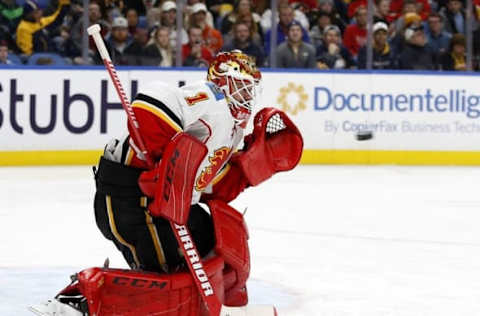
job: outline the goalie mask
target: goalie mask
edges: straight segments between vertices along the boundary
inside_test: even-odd
[[[260,71],[256,67],[254,60],[237,49],[230,52],[222,52],[217,55],[215,59],[210,65],[208,71],[207,80],[213,82],[225,95],[232,115],[236,122],[240,124],[246,124],[251,114],[257,98],[261,77]]]

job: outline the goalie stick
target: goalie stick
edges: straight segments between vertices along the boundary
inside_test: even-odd
[[[197,260],[200,256],[189,231],[186,225],[176,225],[173,221],[169,221],[178,243],[182,250],[184,257],[193,279],[211,316],[219,316],[223,307],[214,291],[214,290],[204,269],[201,260]],[[133,132],[133,137],[140,150],[139,155],[145,159],[150,169],[154,168],[154,163],[139,132],[139,125],[132,108],[119,79],[115,68],[112,62],[100,32],[100,25],[96,24],[91,26],[87,30],[88,34],[93,37],[94,41],[119,97],[123,107],[127,114],[128,120]],[[234,315],[227,311],[227,315]]]

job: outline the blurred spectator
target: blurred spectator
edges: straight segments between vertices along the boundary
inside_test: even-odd
[[[410,24],[414,22],[418,22],[422,21],[422,20],[421,16],[417,13],[417,9],[415,0],[407,0],[403,1],[403,8],[402,15],[397,18],[395,22],[395,27],[396,31],[400,31],[405,29],[410,26]]]
[[[331,19],[331,25],[335,25],[338,26],[342,34],[347,26],[348,16],[346,12],[346,3],[340,0],[340,3],[342,3],[342,9],[343,13],[338,10],[339,4],[338,6],[339,1],[335,0],[319,0],[319,11],[328,13]]]
[[[253,0],[255,12],[261,16],[266,10],[270,8],[270,0]]]
[[[478,25],[480,21],[480,0],[473,0],[473,8],[472,8],[474,12],[473,13],[475,23],[477,26],[478,29],[480,26]]]
[[[170,32],[169,27],[162,26],[157,28],[144,51],[144,54],[147,62],[142,64],[147,65],[163,67],[170,67],[175,66],[174,55],[174,51],[171,45],[169,36]]]
[[[353,56],[356,57],[358,53],[359,48],[366,43],[367,29],[367,8],[363,5],[358,5],[354,11],[355,23],[348,25],[345,31],[343,39],[343,43]]]
[[[376,22],[373,27],[373,34],[372,51],[373,55],[372,62],[372,69],[395,69],[395,59],[392,51],[387,41],[388,35],[388,27],[386,23],[382,22]],[[358,56],[358,69],[366,69],[367,63],[367,49],[366,45],[360,48]]]
[[[277,57],[277,67],[282,68],[315,68],[316,64],[315,60],[316,56],[315,48],[310,44],[302,41],[302,32],[303,30],[299,22],[293,21],[287,29],[287,40],[279,45],[276,51]]]
[[[413,2],[415,9],[414,13],[415,12],[421,16],[422,20],[425,20],[428,16],[430,14],[431,10],[430,4],[428,0],[414,0]],[[399,17],[400,15],[405,13],[405,8],[404,10],[406,0],[392,0],[390,7],[390,10],[392,14],[395,19]]]
[[[290,25],[294,20],[294,13],[293,8],[287,5],[279,7],[279,22],[277,26],[277,46],[282,43],[286,40],[286,36],[287,30]],[[264,50],[268,56],[270,52],[271,34],[271,29],[265,34],[264,43]],[[302,26],[302,40],[307,43],[311,43],[307,32]]]
[[[331,25],[326,27],[324,31],[323,42],[320,46],[317,47],[317,68],[322,69],[347,69],[355,67],[355,62],[351,54],[346,47],[342,45],[341,35],[339,27],[335,25]]]
[[[162,15],[162,10],[163,9],[154,7],[155,8],[151,8],[146,14],[146,17],[147,29],[151,29],[159,25],[163,22]],[[176,5],[175,7],[175,16],[176,14]],[[170,2],[172,1],[167,1],[164,3]]]
[[[182,47],[182,51],[183,65],[186,66],[202,67],[206,67],[212,62],[214,57],[210,50],[203,44],[202,30],[197,27],[193,26],[190,27],[188,32],[189,42]]]
[[[262,47],[258,45],[252,41],[251,34],[246,23],[240,22],[236,22],[233,26],[233,39],[230,44],[226,45],[221,49],[224,51],[230,51],[236,49],[240,50],[244,53],[250,56],[254,57],[257,67],[262,67],[263,65],[265,56]]]
[[[161,25],[169,28],[169,35],[170,45],[173,50],[176,51],[177,43],[177,37],[179,33],[178,31],[177,33],[176,16],[177,8],[175,2],[171,1],[166,1],[162,4],[161,11],[162,9],[161,20]],[[181,45],[188,43],[188,34],[183,27],[181,30]]]
[[[305,30],[309,30],[309,22],[307,18],[304,13],[299,10],[296,10],[291,7],[288,0],[280,0],[276,3],[278,3],[278,13],[279,17],[278,17],[277,21],[282,20],[280,10],[285,7],[290,7],[293,11],[291,20],[295,20],[300,23]],[[271,29],[271,25],[272,13],[271,9],[266,9],[263,13],[261,17],[261,21],[260,22],[263,33],[266,34]],[[287,26],[291,21],[286,24]],[[334,1],[330,0],[328,1]]]
[[[41,57],[37,58],[34,64],[35,65],[41,66],[45,66],[54,65],[55,64],[55,60],[51,57],[50,57],[44,56],[46,57]]]
[[[66,6],[70,4],[70,0],[59,0],[57,8],[53,14],[49,16],[43,17],[43,12],[33,0],[27,0],[23,7],[23,15],[16,32],[16,38],[17,46],[23,54],[30,55],[34,52],[42,52],[53,51],[53,44],[49,32],[62,23],[62,20],[66,12]]]
[[[191,15],[189,19],[190,26],[194,26],[202,30],[202,35],[205,45],[212,53],[212,55],[216,54],[221,48],[223,45],[223,41],[221,33],[217,30],[208,25],[206,18],[207,10],[206,6],[202,3],[197,3],[191,7]]]
[[[473,37],[474,38],[473,45],[473,63],[474,68],[476,71],[480,71],[480,28],[475,31],[474,30]]]
[[[405,0],[403,3],[403,10],[402,14],[395,22],[395,29],[398,33],[398,31],[403,31],[413,23],[420,22],[422,21],[422,17],[417,12],[417,5],[415,1],[416,0]]]
[[[220,30],[223,35],[230,33],[232,29],[234,23],[238,21],[240,16],[250,15],[253,17],[253,21],[255,24],[260,22],[261,19],[259,15],[253,12],[251,0],[236,0],[234,6],[234,10],[230,13],[225,16],[222,20]]]
[[[375,2],[374,23],[379,22],[383,22],[387,24],[388,26],[394,19],[394,17],[392,13],[391,15],[390,9],[390,5],[391,1],[389,0],[376,0]]]
[[[312,10],[316,9],[318,5],[317,0],[288,0],[289,4],[292,5],[300,4],[307,10]]]
[[[81,43],[74,43],[72,39],[70,30],[67,25],[61,25],[58,36],[54,37],[55,51],[63,57],[70,63],[77,64],[84,64],[88,62],[83,61],[81,57]]]
[[[136,32],[133,36],[133,40],[126,48],[124,52],[125,57],[127,65],[142,65],[143,60],[142,59],[143,55],[149,39],[148,31],[142,28],[136,28]]]
[[[477,25],[477,29],[473,32],[473,69],[477,71],[480,71],[480,24],[479,26],[480,20],[480,0],[474,0],[474,3],[475,21]]]
[[[315,23],[310,32],[310,36],[312,44],[316,47],[320,45],[321,45],[323,38],[323,34],[326,27],[333,24],[332,21],[331,17],[328,13],[324,11],[320,11],[317,15]]]
[[[130,35],[134,36],[136,34],[136,30],[139,22],[139,19],[137,11],[133,8],[129,8],[126,13],[126,17],[128,24],[128,30],[130,34]]]
[[[142,2],[144,7],[145,7],[145,12],[139,11],[141,10],[137,10],[137,13],[138,11],[140,15],[145,15],[145,14],[146,11],[147,12],[153,8],[157,7],[162,1],[163,0],[141,0],[141,2]],[[132,0],[135,2],[140,2],[139,0]]]
[[[439,13],[443,16],[445,28],[447,32],[452,34],[459,33],[465,33],[466,25],[465,11],[463,7],[463,4],[461,0],[448,0],[446,7],[442,8]]]
[[[246,13],[248,14],[240,15],[238,18],[238,22],[245,23],[248,27],[250,32],[251,38],[251,39],[256,45],[263,46],[263,33],[261,32],[261,28],[259,23],[255,23],[253,15],[253,13]]]
[[[7,31],[7,33],[14,34],[22,16],[23,8],[17,4],[15,0],[0,0],[0,27],[4,27]]]
[[[0,40],[4,40],[7,44],[10,50],[11,49],[13,51],[18,51],[17,45],[16,44],[11,32],[10,32],[6,26],[0,24]]]
[[[147,5],[149,10],[153,8],[154,4],[159,1],[147,0],[123,0],[123,3],[126,8],[131,8],[135,9],[138,15],[141,16],[145,16],[147,13]]]
[[[8,45],[6,41],[4,40],[0,40],[0,65],[12,65],[17,64],[9,58]]]
[[[417,13],[413,12],[406,13],[400,18],[395,22],[399,23],[401,19],[401,25],[400,29],[396,31],[394,37],[390,41],[390,45],[393,51],[395,56],[398,56],[403,50],[405,45],[405,33],[408,28],[413,28],[420,27],[422,24],[421,17]]]
[[[318,9],[318,7],[317,0],[312,0],[312,3],[308,0],[300,0],[302,1],[294,0],[289,0],[289,5],[295,10],[293,11],[298,11],[303,15],[302,19],[304,16],[307,22],[305,29],[307,30],[307,31],[311,29],[312,24],[314,24],[314,21],[316,14],[315,14]]]
[[[402,52],[401,52],[398,60],[400,69],[419,70],[435,70],[435,65],[434,56],[426,41],[426,37],[422,26],[418,26],[416,27],[410,27],[406,29],[405,34],[405,38],[406,44]]]
[[[106,40],[106,45],[113,63],[116,65],[127,65],[131,64],[129,58],[128,50],[129,46],[134,42],[128,31],[128,23],[125,17],[120,16],[115,18],[112,24],[112,29],[110,35]],[[101,63],[101,60],[97,60],[97,63]]]
[[[110,28],[107,22],[103,19],[100,6],[97,2],[92,1],[88,7],[89,25],[99,24],[102,27],[100,32],[103,37],[106,37],[109,32]],[[74,47],[69,49],[74,50],[81,51],[81,48],[83,36],[83,19],[79,18],[73,25],[70,31],[70,35],[71,41],[68,42],[69,45],[73,45]],[[89,37],[89,48],[92,56],[96,53],[96,47],[93,38]]]
[[[218,30],[220,28],[221,20],[228,14],[233,11],[234,4],[239,0],[230,0],[226,1],[214,0],[206,0],[205,3],[209,9],[209,11],[212,13],[213,19]]]
[[[187,4],[184,8],[184,12],[186,15],[184,24],[188,29],[190,25],[191,27],[191,23],[190,19],[194,9],[195,5],[199,4],[203,4],[205,7],[205,15],[206,13],[205,22],[210,27],[214,28],[214,19],[212,13],[207,9],[205,4],[204,1],[200,0],[187,0]]]
[[[438,57],[439,56],[445,53],[449,48],[452,35],[444,30],[442,16],[437,13],[432,13],[428,18],[427,22],[427,26],[425,32],[427,39],[428,44]]]
[[[457,33],[452,36],[449,51],[442,55],[440,63],[440,67],[442,70],[459,71],[467,71],[466,58],[466,42],[464,34]]]
[[[124,2],[123,0],[102,0],[98,1],[99,6],[100,4],[102,15],[106,20],[109,24],[112,24],[115,18],[118,17],[123,16],[122,13],[125,7]]]

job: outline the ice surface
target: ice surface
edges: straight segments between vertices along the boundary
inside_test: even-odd
[[[292,172],[276,175],[270,181],[244,192],[233,204],[241,212],[247,207],[246,220],[249,225],[252,268],[249,290],[252,303],[276,304],[280,315],[305,316],[424,316],[480,315],[480,198],[478,191],[480,168],[445,167],[347,166],[301,166]],[[109,256],[112,267],[126,267],[121,256],[109,241],[103,239],[95,224],[92,209],[94,186],[91,168],[83,167],[0,168],[0,295],[0,316],[30,315],[25,306],[51,298],[69,281],[69,275],[86,267],[99,266]]]

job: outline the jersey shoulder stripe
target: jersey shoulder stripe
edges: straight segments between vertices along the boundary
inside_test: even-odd
[[[133,107],[138,107],[151,112],[158,116],[165,121],[170,125],[177,131],[183,130],[182,122],[179,117],[162,102],[159,100],[144,94],[139,93],[136,97],[132,104]]]

